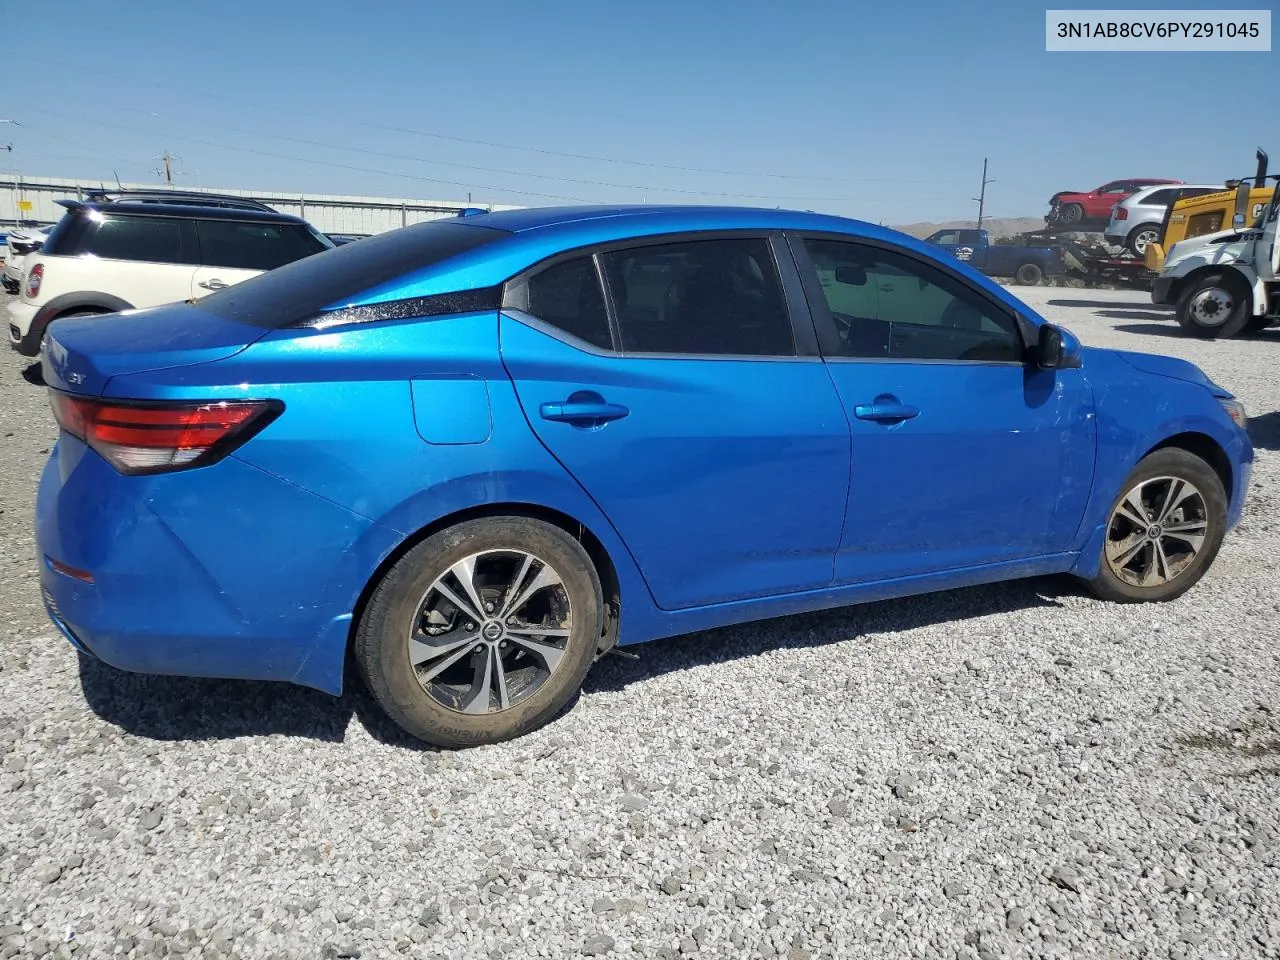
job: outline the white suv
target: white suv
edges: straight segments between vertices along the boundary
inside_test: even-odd
[[[6,308],[10,344],[23,355],[37,356],[48,322],[63,316],[110,313],[195,298],[334,246],[330,240],[300,218],[267,211],[125,202],[84,203],[61,201],[69,209],[39,250],[23,259],[19,298]]]

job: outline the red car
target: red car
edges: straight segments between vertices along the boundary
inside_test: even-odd
[[[1150,178],[1132,178],[1111,181],[1087,193],[1068,191],[1059,192],[1050,199],[1050,211],[1045,218],[1047,223],[1066,226],[1076,226],[1089,222],[1108,222],[1113,206],[1139,190],[1149,186],[1183,183],[1178,180]]]

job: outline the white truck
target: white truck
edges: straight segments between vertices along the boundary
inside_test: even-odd
[[[1277,214],[1280,207],[1279,187],[1252,226],[1246,226],[1250,200],[1250,182],[1237,185],[1233,228],[1179,241],[1167,251],[1160,275],[1153,283],[1152,302],[1175,305],[1178,322],[1187,333],[1204,338],[1232,337],[1244,332],[1256,332],[1280,320],[1280,245],[1277,241]]]

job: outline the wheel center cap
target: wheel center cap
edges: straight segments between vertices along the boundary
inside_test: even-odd
[[[1157,524],[1150,527],[1147,532],[1147,536],[1151,539],[1156,539],[1160,537],[1162,533],[1161,525]]]
[[[504,632],[503,624],[496,620],[490,620],[483,625],[481,632],[481,636],[486,640],[492,642],[496,641],[502,637]]]

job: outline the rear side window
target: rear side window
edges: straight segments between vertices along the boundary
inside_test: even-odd
[[[200,309],[234,321],[275,329],[299,325],[332,305],[422,268],[464,253],[507,236],[508,232],[449,219],[419,224],[378,235],[303,258],[200,299]]]
[[[167,263],[190,263],[189,251],[184,250],[182,222],[174,219],[146,217],[105,217],[81,240],[79,252],[107,259]]]
[[[693,240],[601,253],[601,259],[615,305],[623,353],[766,356],[794,356],[796,352],[789,316],[769,242],[764,238]]]
[[[555,264],[508,288],[503,303],[504,308],[521,310],[581,340],[604,349],[612,349],[612,341],[603,293],[593,258],[584,256]]]
[[[198,224],[202,265],[253,270],[271,270],[328,248],[305,227],[299,224],[288,224],[207,220],[200,220]]]
[[[1166,205],[1171,202],[1175,191],[1172,189],[1164,189],[1154,191],[1139,201],[1141,204],[1160,205]]]

